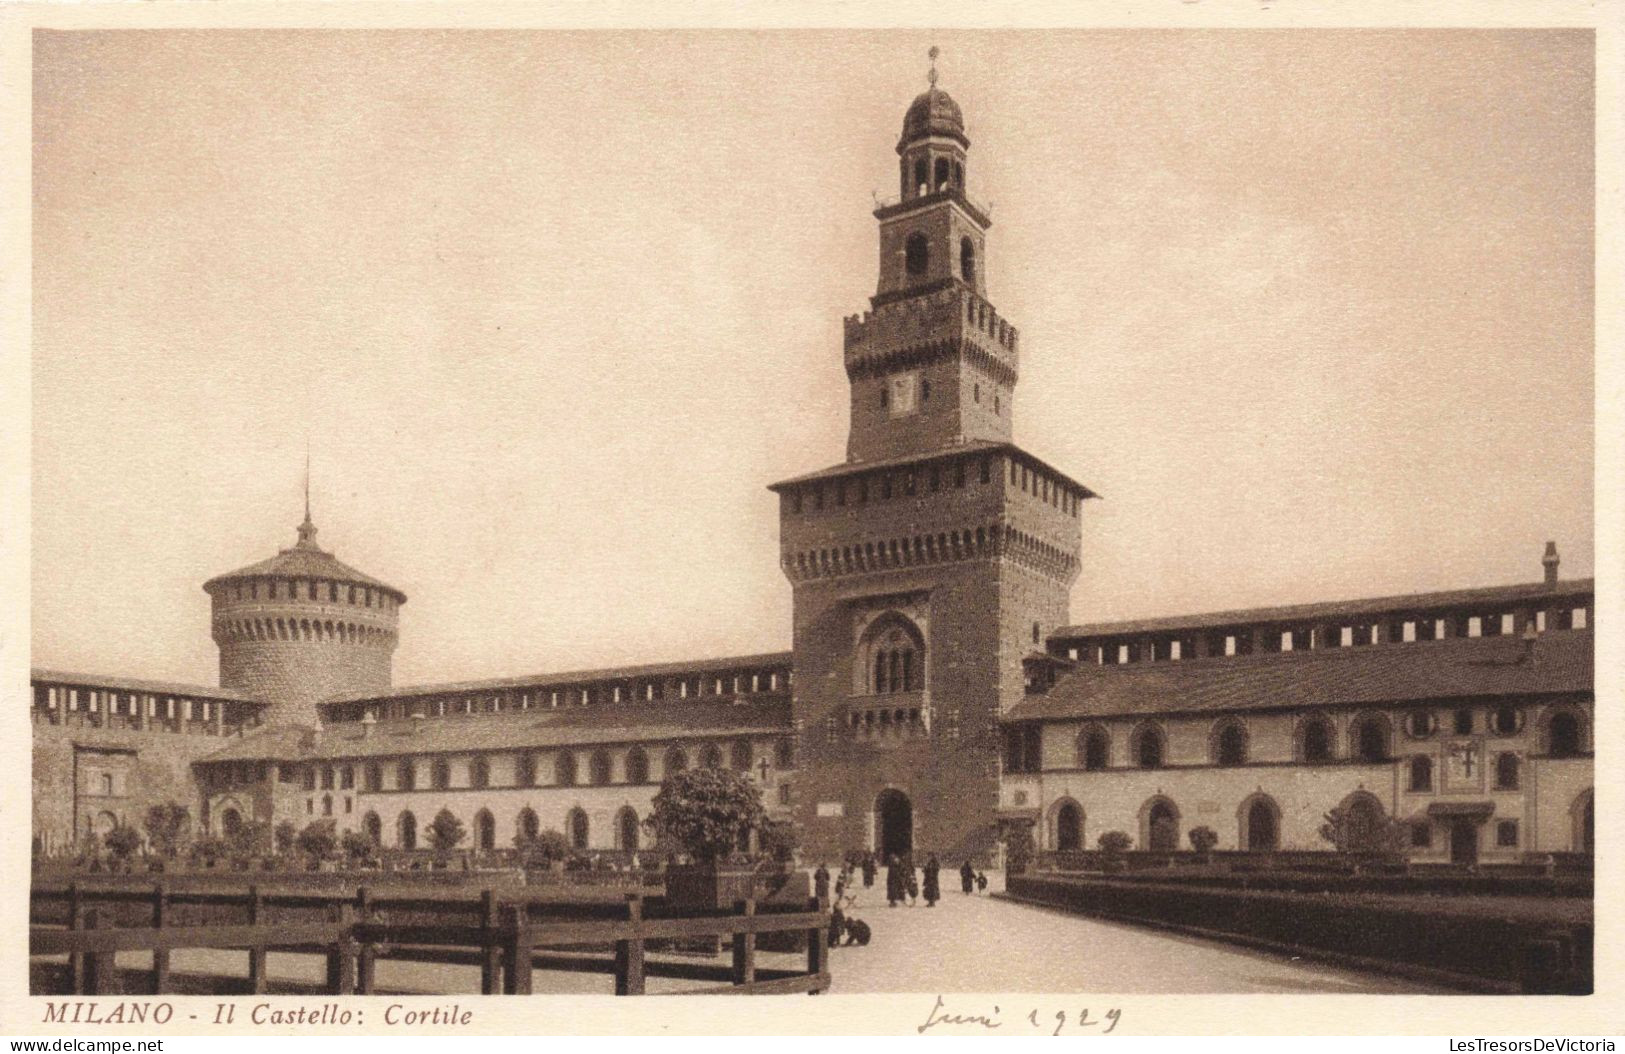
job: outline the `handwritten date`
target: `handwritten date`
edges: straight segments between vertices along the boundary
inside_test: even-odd
[[[1092,1018],[1087,1007],[1070,1017],[1066,1009],[1055,1010],[1053,1014],[1041,1013],[1037,1007],[1033,1008],[1023,1017],[1005,1018],[1000,1007],[995,1004],[990,1013],[961,1013],[949,1008],[942,996],[938,994],[934,1006],[923,1023],[917,1026],[916,1033],[923,1034],[933,1029],[952,1030],[970,1029],[991,1030],[1003,1029],[1008,1024],[1021,1031],[1050,1030],[1051,1036],[1060,1036],[1065,1029],[1090,1030],[1105,1026],[1097,1035],[1110,1034],[1117,1026],[1121,1018],[1121,1009],[1111,1008],[1100,1019]]]

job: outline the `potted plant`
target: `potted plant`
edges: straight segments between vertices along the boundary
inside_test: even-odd
[[[1208,865],[1212,862],[1212,853],[1218,841],[1218,835],[1208,826],[1198,826],[1188,831],[1188,836],[1193,848],[1197,853],[1201,862]]]
[[[571,848],[568,840],[562,832],[555,829],[548,829],[531,836],[521,832],[515,836],[514,843],[521,867],[526,869],[552,871],[557,870],[570,856]]]
[[[669,775],[654,798],[647,824],[661,844],[681,850],[690,860],[667,867],[666,892],[669,901],[689,907],[727,908],[739,901],[769,894],[774,890],[758,888],[756,869],[747,854],[751,833],[761,831],[767,819],[758,788],[744,775],[725,769],[700,768]]]
[[[1102,833],[1097,841],[1102,857],[1101,864],[1103,873],[1120,873],[1126,869],[1125,856],[1132,844],[1132,839],[1127,833],[1120,831],[1110,831]]]
[[[466,836],[466,826],[447,808],[441,808],[426,830],[430,846],[434,853],[434,868],[442,871],[447,865],[449,857]]]

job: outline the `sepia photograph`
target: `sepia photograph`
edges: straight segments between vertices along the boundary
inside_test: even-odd
[[[1596,642],[1599,576],[1597,416],[1598,34],[1586,26],[1286,26],[1261,4],[1255,27],[36,26],[27,33],[28,344],[16,350],[28,489],[23,539],[30,751],[11,754],[16,785],[29,765],[26,985],[17,1031],[111,1024],[139,1034],[171,997],[231,997],[189,1027],[282,1024],[319,1006],[356,1007],[369,1032],[472,1013],[485,996],[921,995],[854,1031],[1155,1034],[1151,996],[1258,996],[1597,997]],[[958,997],[986,991],[1068,995],[1041,1015]]]

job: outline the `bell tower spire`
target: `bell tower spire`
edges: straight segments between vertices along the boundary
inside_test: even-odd
[[[874,210],[879,226],[878,285],[869,312],[845,319],[845,363],[851,387],[851,424],[847,458],[857,462],[908,456],[979,441],[1008,443],[1012,438],[1013,389],[1017,378],[1018,333],[989,303],[986,285],[986,256],[990,216],[967,195],[966,170],[969,143],[960,106],[937,85],[939,48],[931,47],[928,86],[908,107],[896,149],[900,160],[900,196]]]
[[[304,483],[304,519],[297,529],[298,537],[297,548],[312,549],[320,549],[315,540],[318,531],[312,520],[310,502],[310,455],[307,443]]]

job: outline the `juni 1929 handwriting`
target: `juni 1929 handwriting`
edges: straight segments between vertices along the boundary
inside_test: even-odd
[[[1111,1033],[1117,1026],[1122,1015],[1119,1008],[1108,1009],[1100,1018],[1091,1017],[1089,1010],[1084,1008],[1071,1015],[1065,1008],[1051,1012],[1032,1007],[1025,1015],[1007,1018],[997,1004],[985,1013],[962,1013],[949,1009],[943,997],[939,994],[925,1021],[916,1028],[917,1033],[923,1034],[933,1029],[958,1030],[996,1030],[1005,1028],[1007,1024],[1019,1031],[1045,1030],[1058,1037],[1065,1029],[1084,1030],[1101,1029],[1095,1034],[1104,1035]]]

